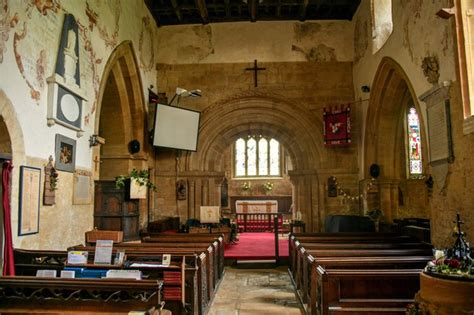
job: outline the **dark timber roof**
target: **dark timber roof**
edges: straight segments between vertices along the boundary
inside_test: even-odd
[[[313,20],[351,20],[360,3],[360,0],[242,0],[148,0],[144,0],[152,14],[158,26],[192,24],[204,24],[222,22],[249,21],[267,21],[290,20],[298,21]]]

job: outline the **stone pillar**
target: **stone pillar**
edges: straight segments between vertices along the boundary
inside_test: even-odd
[[[384,179],[378,181],[381,210],[384,217],[383,221],[389,223],[393,222],[393,220],[397,218],[398,208],[398,197],[399,180],[391,179]]]
[[[200,172],[192,171],[190,172],[185,172],[180,174],[180,178],[186,178],[188,185],[188,195],[187,212],[188,218],[199,218],[200,212],[200,206],[220,206],[220,184],[224,177],[224,172]]]
[[[318,178],[315,170],[305,170],[303,171],[294,171],[289,173],[290,180],[294,186],[294,194],[293,198],[294,210],[294,218],[296,212],[300,211],[302,215],[302,219],[306,224],[306,231],[318,231],[320,226],[319,203],[320,198],[319,195],[319,191]]]

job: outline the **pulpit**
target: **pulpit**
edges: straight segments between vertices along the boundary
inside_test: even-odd
[[[94,227],[100,230],[106,230],[123,231],[123,240],[126,241],[135,240],[139,239],[139,199],[128,199],[123,188],[121,189],[115,188],[115,181],[95,181],[95,188],[94,215]]]

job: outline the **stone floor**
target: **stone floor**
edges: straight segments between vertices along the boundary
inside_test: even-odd
[[[269,314],[273,315],[280,314],[303,314],[298,301],[286,267],[274,269],[238,269],[227,267],[222,281],[214,298],[214,300],[210,308],[209,315],[262,315]]]

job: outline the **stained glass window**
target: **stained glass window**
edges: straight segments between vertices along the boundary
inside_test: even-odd
[[[409,175],[412,176],[421,175],[423,170],[422,165],[421,141],[420,124],[418,115],[415,107],[411,106],[408,111],[407,120],[408,151],[409,171]]]
[[[236,140],[234,147],[235,157],[234,155],[235,171],[235,176],[238,177],[280,176],[281,172],[280,151],[280,145],[278,141],[274,139],[270,139],[260,136],[250,136],[246,139],[240,138]]]

